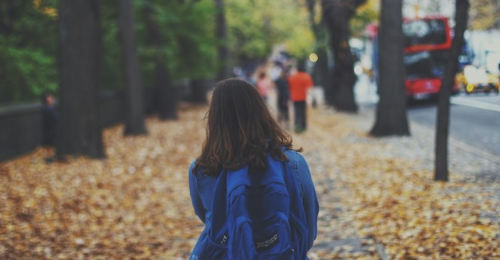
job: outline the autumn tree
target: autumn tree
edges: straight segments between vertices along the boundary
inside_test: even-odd
[[[370,132],[371,135],[375,136],[410,135],[406,109],[405,77],[403,44],[403,37],[404,39],[402,24],[403,24],[402,13],[402,1],[382,0],[381,4],[380,27],[378,37],[379,45],[379,87],[379,101],[377,106],[376,119],[375,123]]]
[[[314,49],[314,36],[311,29],[307,7],[302,5],[301,1],[279,0],[267,1],[269,0],[225,0],[226,8],[228,46],[232,62],[243,66],[247,62],[265,61],[277,45],[283,46],[285,51],[298,60],[305,59]]]
[[[351,52],[349,41],[350,35],[349,22],[355,13],[357,8],[366,2],[366,0],[322,0],[322,6],[323,14],[327,28],[329,29],[330,45],[334,55],[334,68],[331,77],[330,86],[326,86],[332,90],[328,91],[332,97],[326,99],[332,101],[335,108],[340,111],[349,112],[357,112],[358,107],[355,101],[354,92],[354,85],[357,79],[354,73],[354,58]]]
[[[500,29],[500,19],[497,17],[500,12],[500,4],[498,0],[471,0],[470,13],[470,29],[477,30],[485,30]]]
[[[60,60],[60,129],[56,146],[58,156],[73,155],[83,155],[95,158],[104,157],[104,153],[101,128],[99,103],[100,97],[100,58],[102,54],[101,46],[100,0],[72,0],[70,1],[59,1],[59,38]]]
[[[454,37],[450,51],[449,61],[444,72],[442,86],[440,90],[439,102],[437,114],[436,140],[435,149],[435,172],[434,179],[441,181],[448,181],[448,146],[450,103],[450,96],[458,68],[458,58],[464,44],[464,33],[467,27],[469,3],[469,0],[456,0]]]
[[[143,93],[140,75],[134,27],[134,10],[132,0],[121,0],[119,3],[119,30],[120,40],[122,47],[122,62],[123,74],[125,78],[124,82],[127,90],[127,101],[125,125],[125,135],[135,135],[147,133],[146,129],[144,119]]]

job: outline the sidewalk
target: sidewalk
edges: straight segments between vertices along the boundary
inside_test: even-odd
[[[0,259],[187,259],[203,225],[194,214],[189,197],[187,171],[190,163],[197,155],[204,137],[203,120],[206,108],[198,107],[180,111],[179,120],[166,122],[151,118],[147,120],[148,136],[122,137],[123,125],[104,131],[107,159],[103,160],[75,159],[65,164],[56,163],[47,165],[43,160],[52,151],[40,148],[31,154],[0,165]],[[374,139],[365,135],[373,121],[373,114],[363,110],[357,115],[340,114],[321,107],[309,110],[309,130],[299,135],[293,134],[295,147],[304,147],[304,154],[310,166],[320,202],[319,235],[310,254],[311,259],[380,259],[385,254],[391,259],[494,259],[500,256],[499,236],[500,187],[498,182],[485,183],[476,178],[472,181],[465,174],[499,169],[495,162],[483,161],[473,156],[466,160],[460,147],[451,146],[451,182],[445,184],[432,182],[431,137],[424,131],[412,129],[413,137]],[[464,164],[473,164],[468,169]]]
[[[343,183],[344,174],[339,165],[339,160],[344,159],[337,155],[333,143],[338,141],[338,137],[344,133],[351,132],[350,128],[338,120],[332,111],[324,111],[324,107],[313,110],[309,106],[309,131],[299,135],[293,134],[294,142],[298,147],[303,147],[303,153],[308,163],[313,176],[320,204],[320,209],[318,227],[318,235],[314,246],[309,255],[312,260],[321,259],[379,259],[375,241],[360,234],[358,228],[354,225],[353,212],[349,204],[349,189]]]
[[[450,183],[445,184],[433,182],[433,130],[417,125],[412,125],[412,136],[376,139],[366,136],[374,121],[373,112],[362,107],[358,115],[343,114],[320,109],[311,112],[311,129],[305,135],[294,136],[295,142],[303,146],[317,185],[320,198],[320,234],[311,255],[311,259],[491,259],[500,256],[500,218],[500,183],[499,178],[500,162],[493,157],[484,156],[455,140],[450,140]]]

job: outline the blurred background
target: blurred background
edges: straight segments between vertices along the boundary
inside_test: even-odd
[[[3,0],[0,6],[0,140],[0,159],[4,160],[24,153],[44,142],[42,120],[44,97],[49,94],[53,97],[55,111],[63,112],[58,121],[66,122],[78,114],[79,109],[60,108],[79,100],[92,109],[103,127],[131,120],[140,123],[142,113],[159,115],[163,119],[176,118],[176,108],[186,102],[204,103],[212,82],[229,77],[239,77],[252,81],[260,71],[267,71],[270,78],[276,79],[281,69],[289,69],[298,63],[305,63],[326,103],[341,111],[356,111],[358,103],[375,106],[378,101],[379,65],[380,59],[378,42],[381,11],[381,0],[335,1],[295,0],[263,1],[208,0],[160,1],[130,1],[127,8],[119,1],[92,1],[72,6],[64,1],[48,0],[19,1]],[[455,0],[407,0],[400,5],[403,18],[404,44],[405,92],[410,104],[415,100],[436,100],[447,62],[455,27]],[[499,2],[495,0],[471,0],[466,29],[458,60],[458,68],[451,95],[473,94],[471,99],[457,99],[457,103],[491,108],[487,111],[498,111],[498,97],[476,99],[482,94],[498,93],[498,83],[500,58]],[[92,89],[84,93],[95,93],[87,99],[78,98],[77,89]],[[348,49],[348,60],[340,59]],[[95,24],[91,27],[87,19],[91,19]],[[495,128],[483,131],[499,131]],[[66,112],[77,114],[65,116]],[[493,144],[498,144],[498,135]],[[66,9],[68,16],[62,15]]]

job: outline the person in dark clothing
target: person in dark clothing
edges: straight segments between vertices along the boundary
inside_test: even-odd
[[[47,94],[42,95],[42,106],[43,104],[42,113],[42,145],[47,146],[54,146],[56,141],[57,133],[57,125],[59,116],[57,111],[55,108],[55,103],[54,99],[52,95],[47,93]]]
[[[286,70],[282,69],[280,76],[275,82],[278,94],[277,96],[278,116],[278,122],[283,122],[286,128],[288,126],[289,120],[289,106],[290,96],[288,82],[288,76]]]

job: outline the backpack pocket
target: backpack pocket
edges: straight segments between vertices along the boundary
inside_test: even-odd
[[[204,260],[213,260],[215,259],[220,260],[224,260],[228,259],[227,250],[229,249],[225,246],[223,246],[218,242],[213,241],[208,235],[203,243],[203,247],[200,251],[197,258],[195,259]]]
[[[296,259],[294,255],[295,249],[291,247],[290,232],[290,228],[285,216],[281,214],[279,214],[259,223],[252,223],[248,221],[241,223],[238,234],[239,235],[239,239],[242,243],[236,247],[238,251],[236,259],[268,260],[275,259],[281,259],[292,260]]]

